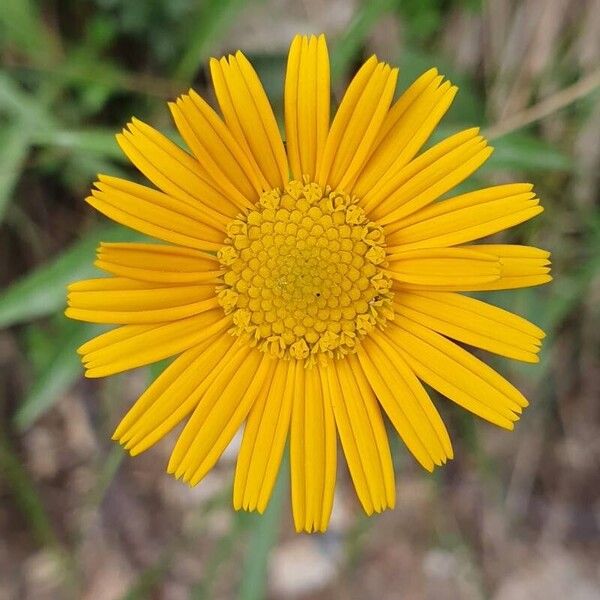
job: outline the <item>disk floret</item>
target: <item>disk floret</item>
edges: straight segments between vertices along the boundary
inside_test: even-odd
[[[224,271],[218,297],[225,312],[232,315],[234,326],[231,332],[246,339],[261,350],[282,358],[306,359],[309,364],[317,357],[339,357],[356,350],[358,341],[375,327],[384,325],[387,319],[393,319],[391,281],[383,271],[386,259],[384,234],[381,226],[369,221],[356,199],[318,184],[290,181],[283,191],[274,189],[262,195],[254,209],[232,221],[227,228],[228,237],[218,256]]]

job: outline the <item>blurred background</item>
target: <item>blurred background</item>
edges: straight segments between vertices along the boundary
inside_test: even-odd
[[[347,599],[600,599],[600,214],[597,208],[600,156],[600,0],[254,0],[165,0],[146,2],[119,0],[3,0],[0,19],[0,599],[256,599],[265,598]],[[329,35],[335,103],[358,64],[372,53],[401,67],[399,90],[432,65],[458,84],[461,90],[437,137],[480,123],[497,151],[469,183],[470,188],[511,180],[534,182],[547,210],[539,218],[503,235],[501,240],[538,245],[553,251],[555,282],[538,289],[489,294],[488,298],[535,321],[549,332],[539,365],[527,366],[486,356],[528,396],[532,403],[513,434],[495,429],[436,397],[454,442],[456,459],[433,475],[420,471],[393,434],[398,493],[397,509],[367,520],[360,511],[344,464],[340,465],[334,512],[329,532],[322,536],[294,535],[291,521],[287,472],[282,475],[267,514],[261,518],[231,510],[233,446],[203,483],[192,490],[164,473],[173,437],[137,459],[127,458],[109,439],[115,424],[156,372],[141,370],[100,381],[83,379],[75,348],[95,333],[95,327],[64,319],[65,283],[93,275],[94,250],[99,241],[129,240],[134,235],[97,215],[82,201],[98,171],[139,179],[119,151],[113,136],[133,114],[172,134],[166,103],[191,86],[210,98],[207,58],[241,48],[251,57],[280,116],[286,49],[295,32]]]

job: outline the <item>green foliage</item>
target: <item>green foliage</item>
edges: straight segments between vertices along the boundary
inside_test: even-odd
[[[65,289],[68,282],[101,275],[91,264],[99,241],[135,241],[143,238],[117,225],[83,226],[92,212],[82,200],[98,171],[132,176],[113,136],[134,113],[166,130],[168,114],[164,103],[192,85],[205,92],[206,59],[219,48],[234,49],[238,42],[227,34],[240,16],[263,5],[265,0],[179,0],[147,2],[124,0],[87,0],[83,2],[4,0],[0,12],[0,54],[6,61],[0,74],[0,224],[3,228],[2,284],[0,295],[0,328],[11,327],[19,354],[25,357],[20,369],[28,380],[7,421],[8,431],[0,430],[0,471],[35,543],[58,555],[68,579],[74,580],[76,549],[66,549],[56,533],[52,519],[13,442],[66,394],[83,372],[75,348],[98,332],[99,327],[64,319]],[[566,140],[551,141],[534,123],[493,140],[494,156],[467,186],[484,184],[508,171],[548,189],[549,206],[538,228],[521,228],[519,242],[536,244],[538,236],[554,242],[554,256],[570,255],[572,262],[564,261],[552,286],[510,294],[496,293],[487,295],[492,302],[517,311],[549,330],[549,340],[557,336],[564,322],[578,313],[599,271],[600,221],[596,215],[573,210],[572,199],[563,197],[561,185],[578,177],[578,169]],[[339,85],[364,57],[376,26],[388,18],[402,21],[402,48],[395,62],[400,68],[401,90],[432,65],[459,87],[459,96],[430,143],[465,127],[492,125],[486,94],[489,74],[465,73],[452,62],[438,38],[456,11],[481,12],[483,0],[366,0],[358,3],[347,28],[329,39],[334,85]],[[268,557],[278,538],[289,466],[284,461],[272,501],[264,516],[235,514],[231,528],[219,541],[190,597],[211,598],[224,566],[233,564],[240,539],[247,542],[237,595],[244,600],[265,598]],[[169,574],[176,552],[186,545],[179,537],[160,552],[157,561],[142,569],[124,599],[149,598]],[[252,56],[281,123],[283,112],[282,81],[286,60],[284,47]],[[43,260],[28,272],[21,273],[18,260],[31,236],[24,224],[29,218],[53,240],[69,239],[58,252],[50,252],[43,239],[35,240]],[[124,455],[118,447],[101,457],[87,503],[96,507],[102,502]],[[469,416],[456,422],[492,490],[497,466],[486,461],[477,430]],[[345,542],[349,565],[359,560],[364,532],[373,522],[359,519]],[[572,105],[567,129],[579,127],[597,106],[597,92]],[[551,365],[547,351],[535,370],[525,366],[530,385],[547,376]],[[408,455],[396,436],[392,436],[392,446],[404,467]],[[38,215],[28,200],[39,195],[50,218]],[[205,512],[204,518],[231,502],[227,493]],[[165,367],[165,361],[148,371],[154,377]],[[61,233],[55,232],[57,212],[63,220]],[[467,548],[463,537],[457,536],[456,547]],[[575,234],[567,238],[565,221]],[[207,532],[205,521],[198,534]]]
[[[35,0],[5,0],[0,11],[0,35],[3,35],[20,49],[35,58],[44,61],[48,60],[57,53],[56,43],[45,26],[37,8]]]
[[[42,332],[33,326],[36,335],[32,337],[30,345],[30,353],[38,356],[39,367],[34,370],[33,383],[14,415],[14,423],[19,430],[26,430],[66,392],[80,376],[82,369],[80,359],[76,351],[79,346],[99,333],[103,329],[98,326],[85,323],[73,322],[59,315],[55,320],[50,332],[44,336]]]
[[[211,0],[201,4],[201,11],[191,23],[191,30],[187,38],[190,42],[177,60],[174,74],[176,78],[185,81],[191,80],[199,67],[208,57],[210,50],[210,45],[216,41],[218,34],[224,30],[235,18],[240,10],[248,3],[243,0]]]
[[[248,549],[245,558],[239,590],[239,600],[260,600],[266,596],[266,584],[267,564],[271,549],[276,543],[281,522],[283,503],[286,496],[286,488],[288,480],[289,460],[289,450],[286,450],[281,466],[273,494],[265,513],[261,516],[257,514],[248,515],[248,518],[254,520]]]
[[[572,160],[559,150],[544,140],[527,133],[514,133],[491,141],[495,149],[492,164],[494,168],[499,168],[525,170],[532,173],[540,171],[570,171],[574,166]]]
[[[0,132],[0,222],[1,220],[19,177],[30,148],[30,141],[26,131],[21,123],[17,121],[6,125]]]
[[[47,264],[28,274],[8,288],[0,297],[0,326],[5,327],[55,313],[64,309],[66,305],[66,287],[70,282],[100,274],[92,265],[95,250],[101,241],[133,241],[142,237],[113,224],[92,230],[83,238]]]
[[[399,11],[406,20],[408,34],[412,40],[421,40],[430,36],[436,32],[440,26],[443,18],[444,8],[444,4],[438,0],[409,0],[399,3]]]

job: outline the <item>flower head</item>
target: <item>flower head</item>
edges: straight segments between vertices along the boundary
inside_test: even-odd
[[[234,507],[263,511],[269,501],[288,436],[290,440],[292,505],[297,530],[325,531],[333,505],[338,435],[360,502],[369,515],[395,505],[394,472],[383,417],[384,412],[416,460],[429,472],[454,456],[448,433],[421,380],[470,412],[510,430],[528,401],[509,382],[454,341],[527,362],[536,362],[543,331],[522,318],[459,292],[510,289],[549,282],[549,253],[532,247],[471,242],[526,221],[543,211],[529,183],[500,185],[444,199],[439,199],[480,167],[493,151],[476,129],[463,130],[422,152],[422,148],[452,102],[456,89],[433,68],[422,75],[394,102],[397,70],[371,56],[356,74],[330,124],[329,60],[324,36],[297,36],[291,44],[285,81],[285,147],[272,109],[255,71],[241,52],[209,63],[221,117],[193,90],[169,105],[175,122],[190,151],[185,151],[137,118],[117,137],[122,150],[155,188],[101,175],[87,201],[106,216],[164,243],[100,244],[96,265],[110,276],[71,284],[66,314],[73,319],[119,325],[80,347],[87,377],[102,377],[171,357],[176,357],[123,418],[113,436],[134,456],[147,449],[186,418],[167,471],[194,486],[210,471],[241,425],[245,425],[235,472]]]

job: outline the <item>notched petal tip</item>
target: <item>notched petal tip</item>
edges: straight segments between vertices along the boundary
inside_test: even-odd
[[[443,76],[439,76],[434,80],[439,83],[437,90],[438,95],[439,94],[444,94],[450,90],[452,86],[452,84],[450,80],[445,80],[442,84]]]
[[[434,470],[436,465],[433,462],[429,463],[426,464],[420,461],[419,462],[424,469],[430,473],[433,473]]]

